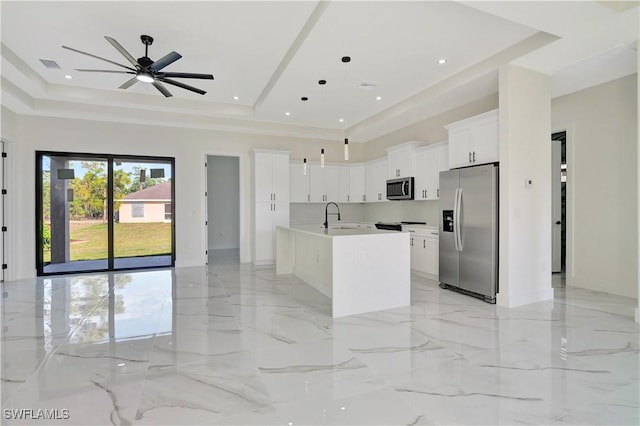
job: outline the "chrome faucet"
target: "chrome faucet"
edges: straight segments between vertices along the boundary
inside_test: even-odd
[[[337,215],[339,221],[341,219],[339,206],[334,202],[330,202],[326,204],[325,209],[325,216],[324,227],[326,231],[328,228],[328,214]],[[331,204],[336,205],[337,213],[328,213],[328,207]]]

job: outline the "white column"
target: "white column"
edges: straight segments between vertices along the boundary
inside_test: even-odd
[[[512,65],[504,65],[499,70],[500,140],[500,253],[499,291],[496,304],[507,307],[518,306],[554,298],[551,280],[552,219],[551,214],[551,121],[550,76]]]

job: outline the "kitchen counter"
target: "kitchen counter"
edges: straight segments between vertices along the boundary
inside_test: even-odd
[[[324,237],[330,238],[334,236],[364,235],[371,234],[395,233],[399,231],[393,231],[364,228],[359,228],[355,226],[347,224],[343,225],[331,224],[328,229],[325,229],[323,225],[314,225],[292,225],[289,229],[301,232],[313,234]]]
[[[293,274],[332,300],[332,317],[339,317],[405,306],[410,304],[410,256],[409,233],[365,228],[335,227],[335,224],[326,231],[322,225],[301,225],[289,227],[277,227],[276,244],[277,242],[276,269],[277,274]]]

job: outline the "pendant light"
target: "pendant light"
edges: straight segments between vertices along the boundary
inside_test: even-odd
[[[345,138],[344,143],[344,160],[347,161],[349,160],[349,145],[348,138]]]
[[[303,175],[307,176],[307,160],[305,157],[303,160]]]
[[[325,100],[324,87],[327,83],[326,80],[322,79],[318,81],[318,83],[322,89],[322,101],[323,107],[325,104]],[[320,160],[320,168],[324,168],[325,166],[325,157],[324,148],[321,149]],[[323,124],[324,122],[324,115],[323,117]],[[324,125],[323,127],[323,132],[324,130]]]
[[[348,139],[349,138],[345,137],[344,142],[344,160],[347,161],[349,160],[349,144]],[[345,121],[347,126],[349,125],[348,118],[348,96],[345,100]],[[341,59],[342,63],[346,64],[350,62],[351,58],[348,56],[343,56]],[[349,87],[348,74],[348,68],[345,68],[345,82],[348,88]]]

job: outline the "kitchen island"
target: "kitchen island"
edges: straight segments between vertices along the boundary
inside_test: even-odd
[[[334,318],[410,305],[410,246],[408,233],[373,229],[340,227],[325,229],[320,225],[303,225],[288,227],[277,227],[276,274],[293,274],[332,300],[332,314]]]

